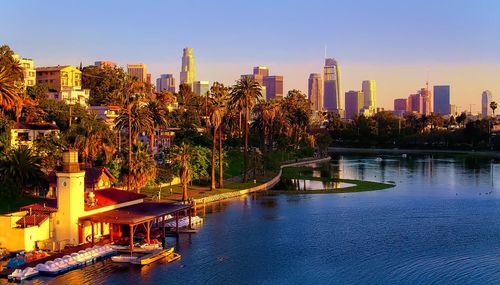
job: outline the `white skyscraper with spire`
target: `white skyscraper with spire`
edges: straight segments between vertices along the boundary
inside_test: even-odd
[[[191,86],[196,79],[195,74],[195,66],[193,53],[193,49],[191,48],[183,48],[182,66],[180,74],[180,82],[181,84],[185,83],[190,85]]]

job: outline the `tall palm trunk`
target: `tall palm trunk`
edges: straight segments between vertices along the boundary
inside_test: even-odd
[[[188,200],[188,194],[187,187],[189,175],[189,169],[187,163],[187,161],[182,161],[181,172],[180,170],[181,174],[180,176],[183,188],[182,201],[184,201],[184,202]],[[188,159],[184,157],[183,160],[184,160]]]
[[[247,182],[248,178],[247,176],[248,158],[248,96],[246,93],[245,100],[245,122],[244,120],[245,128],[245,139],[244,158],[244,169],[243,182]]]
[[[131,191],[131,172],[132,152],[132,138],[131,119],[131,107],[129,107],[128,110],[128,172],[127,187],[127,191]]]
[[[219,168],[219,188],[222,189],[223,187],[223,162],[222,143],[222,130],[220,126],[219,129]]]
[[[155,131],[153,131],[150,135],[150,147],[151,155],[154,159],[154,153],[155,137]]]
[[[216,187],[215,178],[215,161],[216,145],[217,133],[217,129],[215,125],[213,127],[212,150],[212,154],[211,167],[211,191],[215,191]]]

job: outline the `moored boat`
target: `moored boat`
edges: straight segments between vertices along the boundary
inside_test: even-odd
[[[149,254],[147,254],[131,262],[132,264],[141,265],[146,265],[156,261],[165,257],[173,253],[174,249],[174,247],[172,247],[168,249],[164,249],[156,250]]]
[[[113,262],[122,263],[129,263],[136,260],[138,257],[139,256],[125,255],[118,255],[116,256],[112,256],[111,258]]]
[[[32,267],[28,267],[24,269],[16,269],[12,274],[8,275],[8,280],[13,281],[22,281],[33,277],[38,275],[39,273],[39,271]]]

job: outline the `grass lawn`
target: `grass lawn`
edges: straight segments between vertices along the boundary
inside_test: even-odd
[[[384,183],[378,182],[359,180],[349,179],[335,178],[321,177],[313,177],[312,173],[314,169],[310,167],[291,167],[283,169],[282,178],[285,179],[297,179],[295,178],[303,179],[320,181],[337,182],[342,182],[346,183],[355,184],[354,186],[333,190],[324,190],[302,191],[289,190],[277,191],[282,193],[285,192],[297,194],[301,194],[330,193],[346,193],[357,192],[370,191],[381,190],[391,188],[395,186],[395,184]],[[316,169],[320,171],[320,168]]]
[[[9,198],[1,198],[0,201],[0,214],[3,214],[15,211],[17,211],[20,207],[34,203],[45,200],[46,199],[36,197],[26,196],[19,196],[21,197]]]

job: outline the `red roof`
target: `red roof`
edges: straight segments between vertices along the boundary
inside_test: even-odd
[[[15,123],[12,129],[19,129],[38,130],[59,130],[59,128],[54,124],[41,122],[39,123]]]
[[[118,224],[137,224],[152,220],[157,217],[164,216],[192,208],[192,204],[181,204],[161,202],[144,202],[141,203],[99,213],[80,218],[81,222],[87,220],[94,222],[102,222]]]
[[[36,212],[47,213],[57,212],[57,200],[55,199],[48,199],[44,201],[31,204],[21,207],[20,210]]]
[[[85,205],[85,210],[87,211],[96,209],[108,206],[113,205],[119,204],[135,200],[142,199],[146,197],[146,195],[136,193],[117,189],[115,188],[108,188],[110,189],[97,190],[92,193],[94,193],[97,204],[91,207],[87,202]],[[86,193],[85,200],[88,200],[88,193]]]
[[[24,227],[27,226],[37,226],[44,222],[44,221],[48,219],[49,216],[45,214],[40,214],[42,215],[36,215],[26,216],[20,219],[16,222],[16,224]]]

